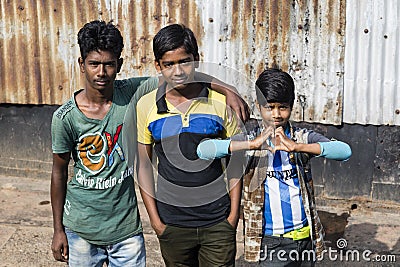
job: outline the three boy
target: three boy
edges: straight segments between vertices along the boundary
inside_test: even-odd
[[[177,264],[200,265],[220,265],[233,266],[236,248],[236,232],[241,194],[240,173],[229,174],[229,193],[225,188],[224,173],[221,161],[214,157],[207,158],[208,143],[219,149],[219,155],[228,155],[236,150],[259,149],[270,136],[266,131],[253,141],[212,140],[200,143],[204,138],[226,138],[238,133],[236,122],[228,120],[224,97],[194,79],[194,69],[199,58],[196,40],[192,32],[182,25],[172,25],[160,30],[153,43],[157,67],[167,82],[159,87],[157,79],[151,79],[139,90],[139,85],[145,78],[137,78],[121,81],[114,80],[121,67],[122,37],[114,25],[91,21],[77,34],[81,50],[80,67],[86,78],[86,88],[77,92],[70,100],[54,113],[52,127],[53,149],[54,153],[51,192],[54,226],[53,253],[56,260],[69,261],[71,266],[89,266],[94,262],[109,262],[110,266],[144,266],[144,245],[131,170],[124,160],[123,149],[117,149],[126,107],[137,90],[137,98],[158,87],[156,91],[145,96],[138,104],[138,136],[139,146],[138,176],[141,186],[141,193],[153,227],[159,238],[162,255],[168,267]],[[312,248],[318,253],[322,251],[322,228],[315,209],[309,159],[315,155],[337,160],[345,160],[351,156],[351,150],[347,144],[330,140],[314,132],[292,126],[289,120],[294,101],[294,82],[288,74],[279,70],[267,69],[257,80],[257,101],[263,120],[269,124],[272,120],[276,127],[274,153],[269,150],[250,150],[244,181],[245,259],[256,262],[282,264],[276,256],[267,254],[272,248],[289,252],[296,248],[299,252]],[[159,190],[155,194],[150,160],[153,143],[159,162],[157,186]],[[73,179],[67,183],[67,169],[71,154],[75,162]]]

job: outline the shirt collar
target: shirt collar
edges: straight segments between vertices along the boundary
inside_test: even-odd
[[[157,113],[159,114],[168,113],[169,111],[167,105],[166,98],[165,100],[167,83],[165,81],[157,90],[156,95],[156,99]],[[199,83],[202,85],[202,89],[196,99],[200,99],[205,101],[208,102],[208,89],[205,83]]]

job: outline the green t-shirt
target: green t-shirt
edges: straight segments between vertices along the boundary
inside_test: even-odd
[[[63,224],[91,243],[99,245],[108,245],[118,243],[142,231],[138,210],[133,177],[134,167],[127,160],[128,151],[136,148],[123,145],[122,134],[126,120],[125,114],[127,110],[136,110],[129,105],[135,105],[139,98],[157,87],[159,79],[151,78],[142,84],[147,78],[134,78],[125,80],[116,80],[114,84],[113,104],[103,120],[87,118],[77,107],[75,100],[76,92],[71,99],[54,112],[52,123],[52,145],[53,153],[62,153],[71,152],[74,160],[74,175],[68,183],[64,208]],[[127,117],[135,120],[134,113]],[[136,147],[136,142],[131,145]]]

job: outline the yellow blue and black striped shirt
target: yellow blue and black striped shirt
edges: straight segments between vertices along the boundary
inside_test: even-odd
[[[156,90],[142,97],[137,104],[137,117],[138,143],[153,145],[158,158],[157,203],[159,214],[164,223],[184,227],[203,227],[210,226],[224,220],[229,212],[230,202],[224,179],[224,169],[220,159],[210,160],[203,160],[198,157],[196,151],[198,144],[206,138],[226,138],[238,133],[237,120],[228,121],[225,96],[203,86],[198,98],[192,100],[186,112],[181,111],[165,99],[166,83]]]

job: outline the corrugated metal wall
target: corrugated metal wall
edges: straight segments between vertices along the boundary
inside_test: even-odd
[[[345,59],[344,122],[351,123],[381,125],[400,125],[400,7],[399,0],[347,0],[347,12],[352,14],[347,18],[346,33],[346,48]]]
[[[240,73],[240,77],[253,81],[265,66],[278,65],[292,74],[295,79],[297,87],[297,101],[292,119],[338,125],[342,123],[343,103],[346,6],[346,0],[313,1],[309,0],[214,0],[179,1],[173,0],[151,1],[141,0],[33,1],[0,0],[0,87],[0,103],[36,104],[62,104],[81,84],[81,79],[76,62],[79,55],[75,34],[84,23],[94,19],[113,20],[118,24],[125,38],[124,64],[120,78],[136,75],[146,75],[155,74],[151,46],[151,41],[155,33],[163,26],[170,23],[183,23],[192,28],[198,38],[203,61],[224,65]],[[239,88],[243,96],[250,96],[253,88],[249,87]],[[352,9],[348,17],[354,17]],[[347,122],[358,122],[351,118]]]
[[[57,0],[37,1],[0,0],[0,103],[37,104],[60,104],[70,97],[74,91],[80,87],[82,82],[77,63],[79,52],[76,37],[78,31],[85,23],[95,19],[101,19],[107,21],[113,19],[119,26],[124,36],[125,46],[123,54],[125,64],[120,77],[154,74],[151,45],[151,41],[154,33],[167,23],[173,23],[177,21],[191,25],[196,32],[202,32],[197,13],[199,11],[193,1],[187,1],[183,3],[179,1],[120,1],[100,0],[78,1]]]
[[[202,1],[202,20],[205,30],[205,39],[207,43],[204,54],[205,61],[214,62],[229,66],[254,81],[259,73],[267,66],[278,65],[292,74],[296,81],[297,95],[297,101],[292,119],[333,124],[340,124],[342,120],[342,109],[344,58],[345,8],[345,1],[297,1],[281,0],[279,1],[223,1],[219,6],[217,1]],[[250,96],[254,88],[242,89],[243,95]]]

